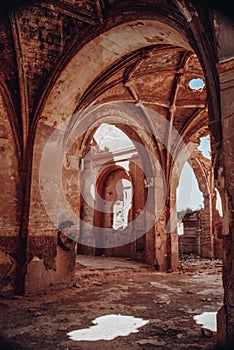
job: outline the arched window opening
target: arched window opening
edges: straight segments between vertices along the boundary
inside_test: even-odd
[[[181,173],[179,184],[177,188],[177,212],[181,212],[185,211],[189,209],[192,210],[196,210],[200,209],[204,207],[203,201],[204,201],[203,195],[198,186],[198,183],[193,171],[190,165],[186,162]]]
[[[125,179],[121,179],[122,187],[122,193],[118,193],[118,197],[119,197],[115,202],[113,206],[113,225],[112,227],[116,230],[124,229],[128,226],[129,220],[129,212],[132,206],[132,185],[130,181]]]
[[[220,216],[223,217],[222,204],[221,197],[219,192],[215,187],[216,197],[216,208],[218,211]]]
[[[134,151],[135,149],[133,142],[130,139],[124,132],[114,125],[109,124],[105,123],[102,123],[98,128],[95,133],[93,137],[94,141],[96,141],[92,143],[98,147],[101,152],[105,151],[107,148],[116,157],[115,161],[121,160],[122,158],[119,152],[130,150]]]
[[[196,178],[193,170],[187,161],[182,170],[180,178],[179,185],[177,189],[177,232],[179,237],[179,251],[180,255],[194,253],[199,254],[200,250],[200,211],[204,206],[204,199],[203,195],[198,186],[198,182]]]
[[[177,232],[179,236],[182,236],[184,233],[184,225],[181,219],[179,219],[177,223]]]
[[[209,136],[201,137],[200,140],[200,144],[198,148],[198,150],[200,150],[201,151],[203,156],[209,159],[211,159],[211,153],[210,140],[210,136],[208,135]]]
[[[200,92],[204,89],[205,85],[204,80],[200,78],[195,78],[191,79],[188,85],[190,89],[194,92]]]

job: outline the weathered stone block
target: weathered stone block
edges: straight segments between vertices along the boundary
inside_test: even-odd
[[[0,251],[0,295],[4,296],[8,296],[13,294],[14,292],[14,288],[16,272],[16,263],[14,259],[7,254],[2,251]]]
[[[219,311],[218,310],[217,319],[217,342],[220,344],[225,344],[227,335],[226,328],[226,313],[225,308],[223,305]]]
[[[52,271],[50,270],[46,270],[45,264],[43,259],[41,259],[35,256],[28,265],[27,267],[27,271],[25,283],[25,290],[26,294],[39,294],[43,292],[47,291],[52,281]]]

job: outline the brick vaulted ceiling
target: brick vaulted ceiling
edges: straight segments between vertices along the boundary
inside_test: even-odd
[[[16,5],[12,2],[2,12],[0,28],[0,93],[5,102],[11,125],[19,150],[23,147],[37,116],[38,107],[49,92],[59,74],[72,56],[79,48],[79,43],[91,40],[95,29],[100,31],[106,19],[116,6],[116,17],[121,14],[121,2],[112,0],[66,0],[28,1],[24,0]],[[195,53],[182,47],[168,44],[161,38],[156,46],[149,37],[147,46],[129,53],[117,60],[109,66],[99,75],[94,77],[93,81],[78,101],[78,107],[84,106],[94,102],[99,103],[116,100],[133,102],[142,104],[151,108],[167,118],[183,136],[187,135],[187,141],[197,141],[200,136],[207,134],[208,130],[208,111],[206,99],[206,87],[201,91],[193,91],[188,85],[192,78],[204,78],[201,66]],[[167,12],[171,12],[176,18],[176,7],[174,1],[148,1],[149,5],[157,3],[159,15],[163,16],[163,7],[167,5]],[[132,1],[124,2],[128,16],[128,5]],[[138,6],[140,11],[143,1],[137,1]],[[138,26],[145,25],[140,20]]]
[[[203,72],[197,56],[192,52],[176,46],[163,45],[150,46],[136,51],[121,60],[110,67],[98,77],[95,80],[83,96],[80,102],[80,105],[94,102],[101,103],[112,101],[120,101],[133,102],[138,104],[142,104],[154,110],[171,121],[177,130],[182,133],[189,124],[192,128],[189,133],[190,137],[190,141],[197,141],[198,137],[202,136],[208,133],[208,122],[206,96],[206,89],[194,90],[189,87],[189,82],[193,79],[200,78],[204,80]]]

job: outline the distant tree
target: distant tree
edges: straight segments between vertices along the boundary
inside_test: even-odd
[[[194,210],[188,207],[185,209],[181,210],[177,212],[177,217],[179,221],[181,221],[185,215],[189,215],[192,214],[198,210]]]

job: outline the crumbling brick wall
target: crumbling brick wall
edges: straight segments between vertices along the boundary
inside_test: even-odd
[[[200,255],[201,251],[200,242],[201,224],[200,211],[196,211],[189,213],[185,214],[185,215],[182,220],[184,233],[182,234],[184,235],[179,236],[179,252],[180,256],[189,254]]]

